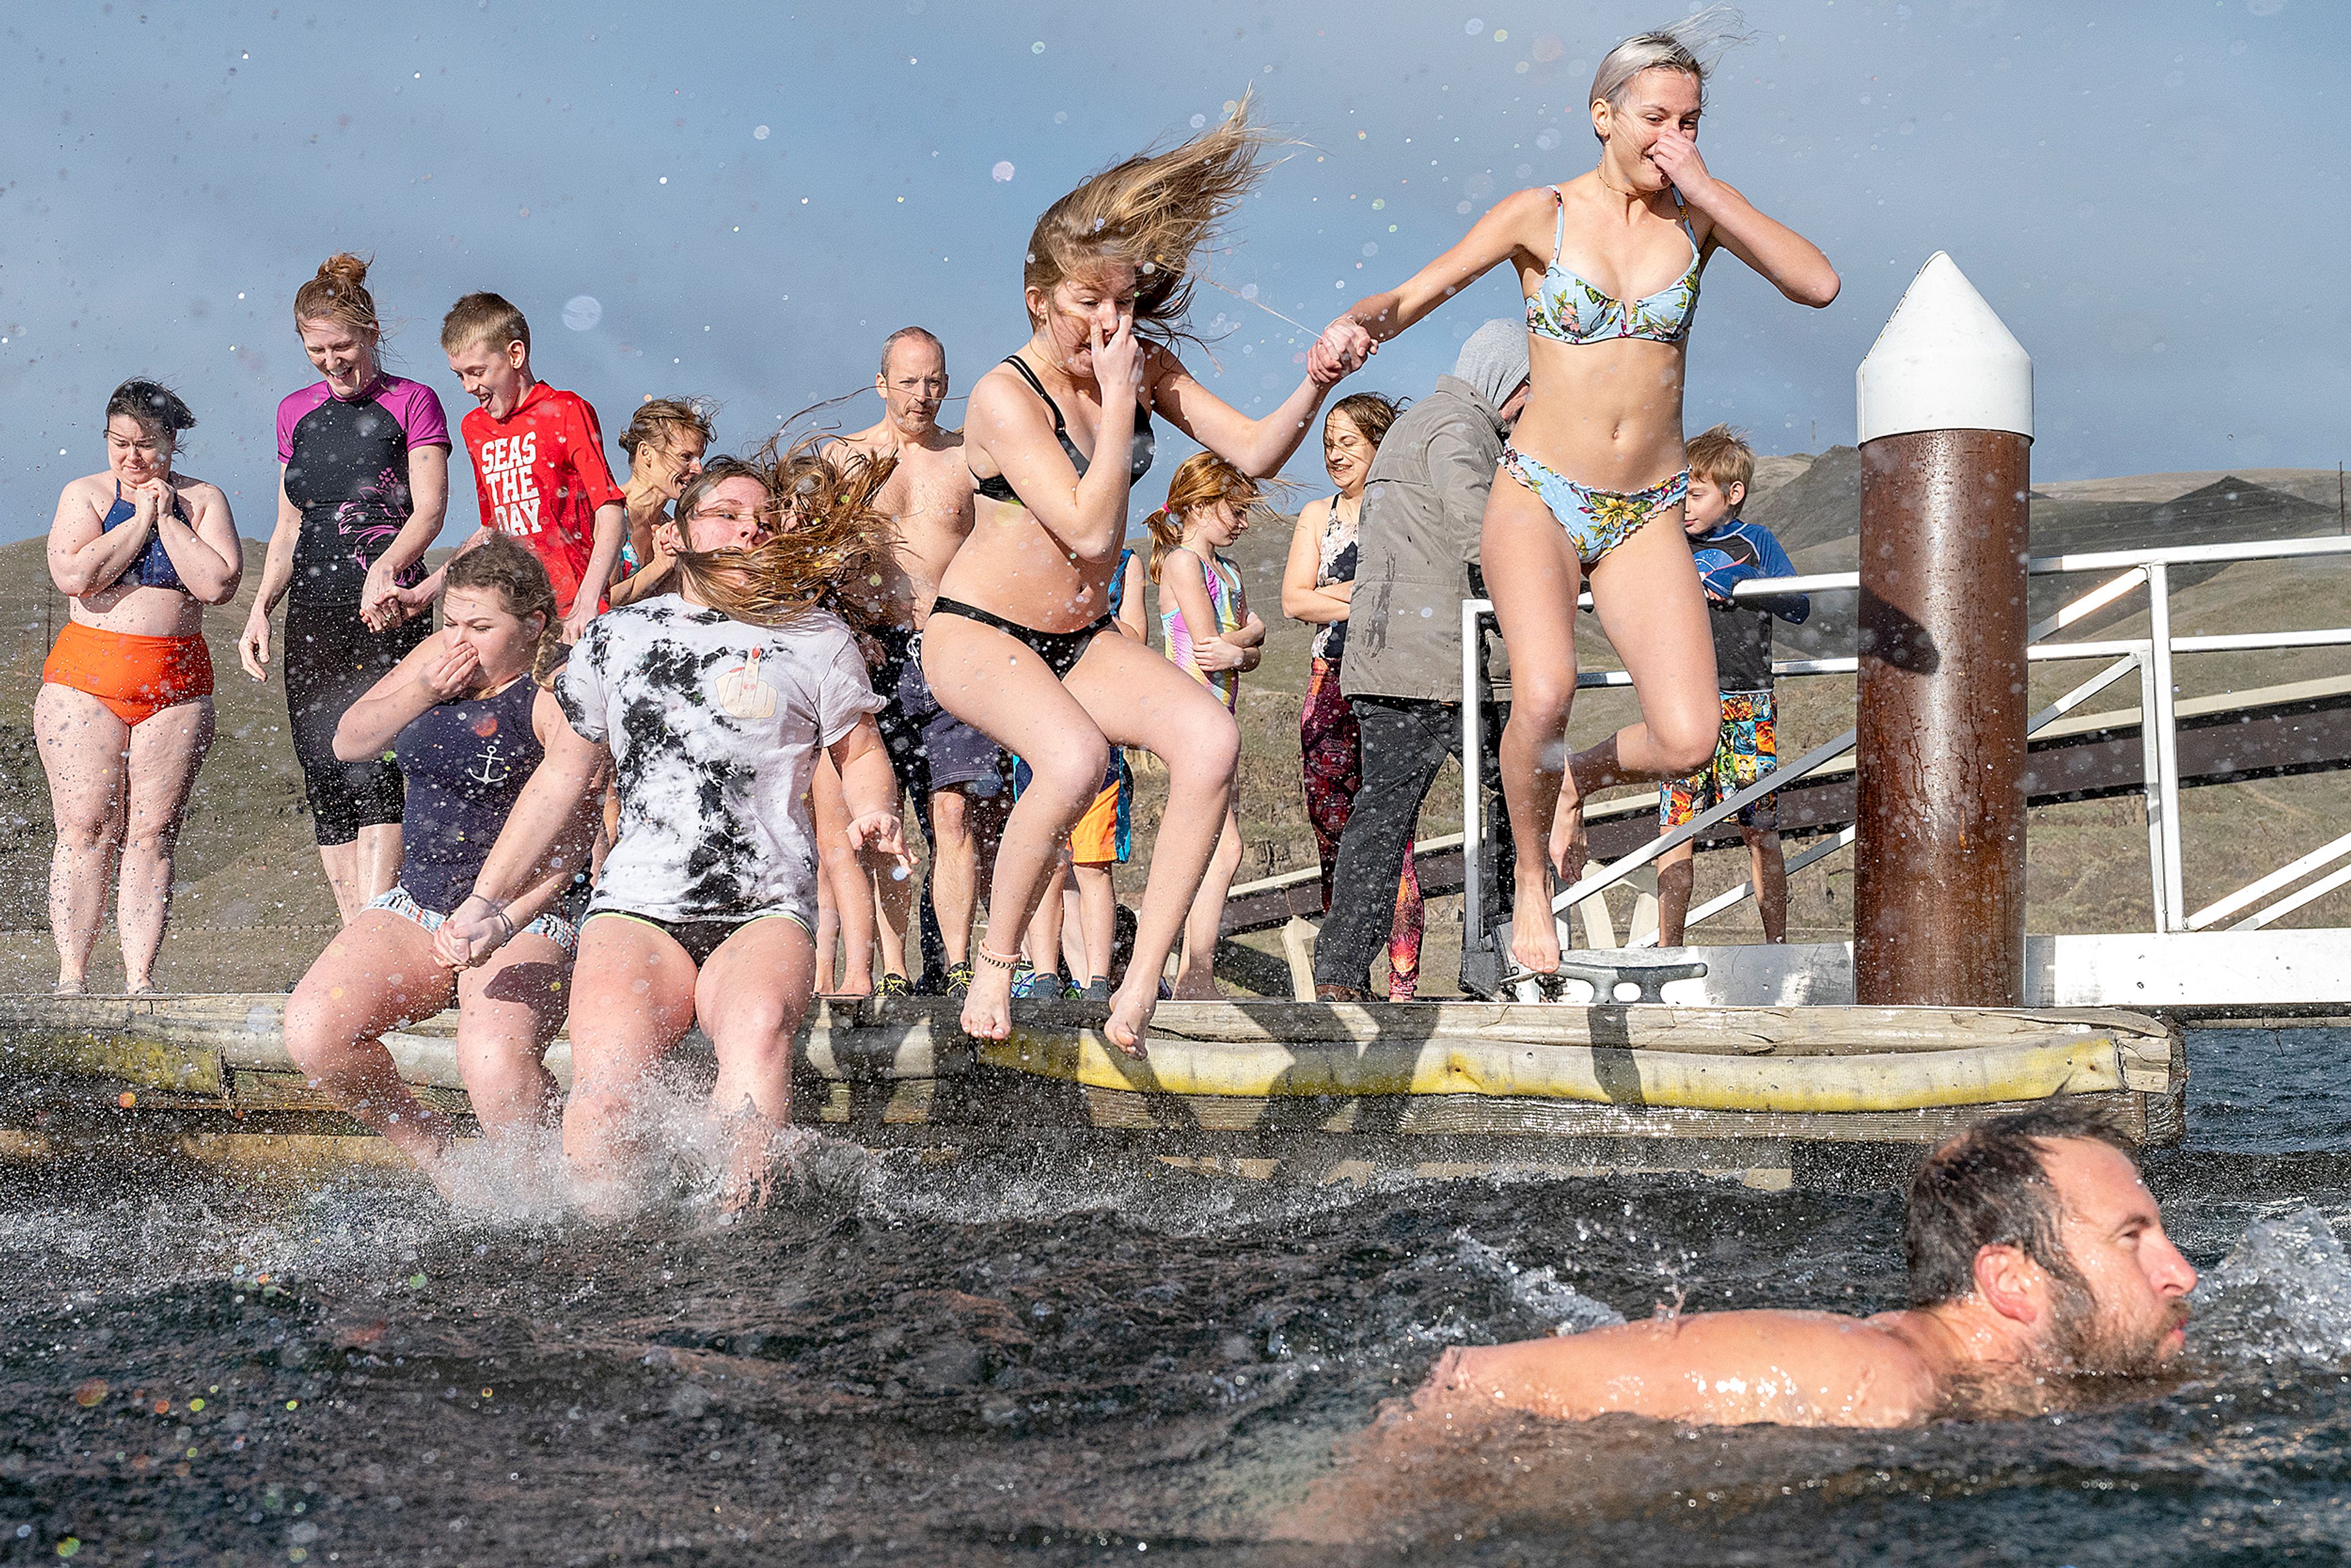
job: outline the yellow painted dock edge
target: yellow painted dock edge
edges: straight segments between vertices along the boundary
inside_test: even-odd
[[[1114,1053],[1092,1030],[1047,1035],[1017,1030],[1008,1040],[980,1042],[978,1059],[990,1065],[1102,1089],[1187,1095],[1280,1097],[1477,1094],[1732,1112],[1781,1113],[1885,1112],[2036,1100],[2060,1094],[2120,1091],[2126,1087],[2121,1049],[2112,1036],[2085,1035],[2054,1041],[1994,1045],[1944,1051],[1792,1058],[1752,1058],[1581,1046],[1437,1041],[1403,1048],[1347,1044],[1196,1046],[1155,1038],[1149,1061],[1136,1062]]]

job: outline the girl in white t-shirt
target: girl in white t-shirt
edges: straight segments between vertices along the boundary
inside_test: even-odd
[[[564,1146],[583,1199],[607,1208],[628,1192],[640,1149],[635,1107],[646,1077],[697,1021],[716,1047],[716,1107],[727,1124],[730,1206],[762,1195],[775,1135],[789,1124],[791,1047],[812,991],[817,869],[808,790],[820,747],[841,772],[853,843],[904,858],[896,784],[872,716],[881,706],[848,628],[816,601],[880,543],[887,523],[869,505],[889,465],[858,459],[824,470],[815,492],[794,495],[787,525],[774,457],[755,460],[716,458],[681,494],[672,523],[678,591],[598,616],[569,658],[556,690],[566,717],[465,902],[442,929],[444,959],[471,964],[512,934],[503,908],[574,813],[590,809],[608,767],[617,780],[621,827],[582,925],[569,1019],[574,1080],[564,1117]]]

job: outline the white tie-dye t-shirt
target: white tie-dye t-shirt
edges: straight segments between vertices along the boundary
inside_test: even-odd
[[[569,724],[582,737],[610,745],[622,803],[618,839],[596,884],[589,913],[628,912],[667,921],[711,920],[788,912],[814,925],[817,873],[809,792],[819,746],[831,746],[882,705],[847,626],[828,611],[809,612],[782,627],[753,626],[668,595],[598,615],[569,655],[556,690]]]

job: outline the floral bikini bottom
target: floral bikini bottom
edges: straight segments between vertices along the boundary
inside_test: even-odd
[[[1576,548],[1581,562],[1588,570],[1655,516],[1684,502],[1691,476],[1687,468],[1657,484],[1629,495],[1580,485],[1513,447],[1505,447],[1500,465],[1545,504]]]

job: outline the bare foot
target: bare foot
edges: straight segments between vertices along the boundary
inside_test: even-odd
[[[983,962],[976,967],[960,1016],[960,1026],[966,1033],[977,1039],[1003,1040],[1010,1033],[1009,1003],[1013,970],[1011,966]]]
[[[1552,889],[1549,865],[1540,861],[1531,869],[1522,857],[1517,868],[1512,915],[1511,956],[1521,969],[1539,975],[1557,974],[1561,952],[1551,903]]]
[[[1173,987],[1173,1000],[1222,1000],[1224,995],[1211,974],[1180,969]]]
[[[1158,1002],[1156,978],[1145,977],[1139,985],[1132,977],[1113,998],[1111,1009],[1102,1030],[1103,1036],[1114,1049],[1131,1059],[1142,1061],[1148,1056],[1144,1033]]]

